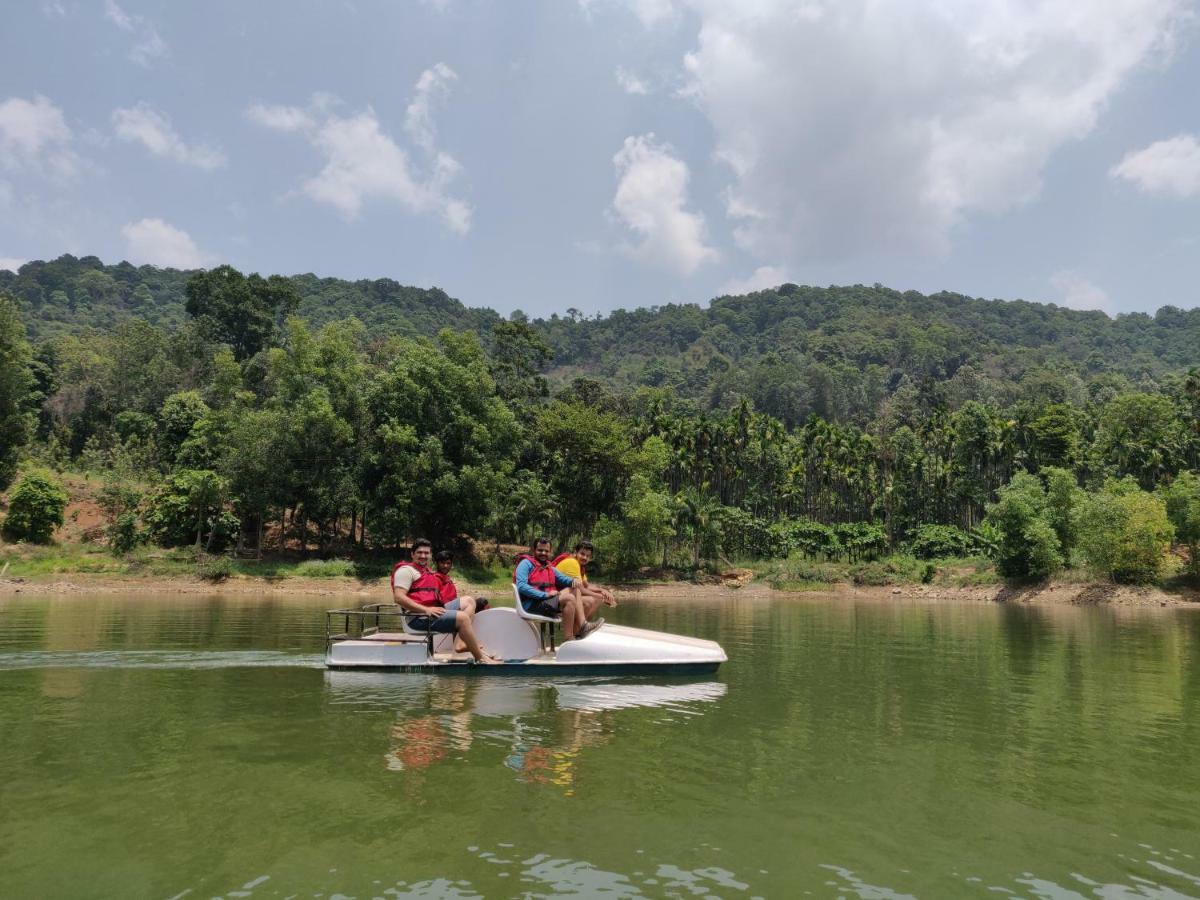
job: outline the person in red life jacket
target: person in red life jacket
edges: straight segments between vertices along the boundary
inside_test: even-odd
[[[432,545],[428,540],[419,539],[413,543],[410,562],[400,562],[394,566],[392,576],[393,599],[405,610],[420,614],[409,620],[411,625],[418,630],[456,634],[477,663],[497,663],[501,661],[483,652],[473,629],[475,603],[469,598],[457,598],[443,603],[441,595],[441,583],[437,574],[428,568],[432,555]]]
[[[434,554],[434,561],[439,582],[439,595],[443,605],[454,600],[458,599],[468,608],[477,613],[489,608],[488,600],[481,598],[459,597],[456,585],[450,576],[453,565],[453,555],[451,551],[443,549]]]
[[[552,544],[547,537],[539,537],[534,541],[530,553],[520,555],[513,579],[525,611],[533,614],[554,617],[561,616],[565,640],[584,638],[603,623],[603,618],[593,623],[587,621],[599,605],[599,600],[582,592],[582,579],[574,579],[556,570],[551,564]]]
[[[581,540],[575,546],[573,552],[560,554],[551,561],[551,565],[561,573],[581,581],[583,594],[598,597],[599,601],[610,607],[617,607],[617,602],[612,592],[606,589],[590,584],[587,572],[587,565],[594,557],[594,546],[591,541]]]

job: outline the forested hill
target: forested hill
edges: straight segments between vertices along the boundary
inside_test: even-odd
[[[972,399],[1005,405],[1033,393],[1051,392],[1058,401],[1086,403],[1088,387],[1115,381],[1114,386],[1147,387],[1200,362],[1200,309],[1160,308],[1156,314],[1106,315],[1029,302],[984,300],[948,293],[930,295],[864,286],[816,288],[787,284],[745,296],[716,298],[709,306],[671,305],[585,318],[573,310],[530,322],[552,348],[551,380],[561,386],[577,376],[597,377],[623,392],[641,385],[667,387],[705,407],[729,407],[745,396],[763,410],[793,425],[813,413],[837,421],[865,421],[877,415],[880,402],[907,384],[928,403],[955,406]],[[109,330],[133,315],[170,330],[185,323],[184,288],[190,272],[126,264],[107,266],[96,258],[64,256],[51,262],[29,262],[16,274],[0,271],[0,289],[17,296],[33,342],[92,329]],[[443,328],[477,331],[487,344],[500,315],[487,308],[469,308],[438,289],[409,288],[389,279],[352,281],[303,275],[291,278],[302,298],[298,313],[314,325],[356,316],[372,335],[433,335]]]
[[[127,262],[107,266],[94,256],[78,258],[66,254],[51,262],[33,261],[22,266],[18,274],[0,270],[0,288],[19,299],[29,336],[35,342],[67,334],[77,334],[89,329],[110,330],[123,319],[134,315],[168,330],[183,324],[188,318],[184,310],[186,282],[193,272],[147,266],[136,267]],[[291,277],[302,298],[297,314],[316,325],[356,316],[375,334],[432,335],[447,327],[487,332],[500,316],[489,309],[470,309],[437,288],[426,289],[402,285],[390,279],[349,281],[306,274]]]

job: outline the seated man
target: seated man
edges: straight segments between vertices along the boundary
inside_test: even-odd
[[[407,611],[420,614],[410,619],[410,625],[418,630],[457,635],[477,663],[501,662],[483,651],[473,630],[474,603],[467,604],[457,598],[443,604],[441,596],[441,584],[436,573],[427,569],[432,555],[432,545],[428,540],[419,539],[412,544],[412,562],[401,562],[394,565],[391,582],[394,601]]]
[[[571,578],[555,570],[550,563],[551,543],[548,538],[540,537],[535,540],[530,554],[521,555],[513,577],[518,594],[526,612],[549,617],[561,616],[565,641],[585,637],[602,624],[603,619],[591,624],[587,620],[599,605],[599,600],[591,596],[584,597],[576,588],[583,588],[582,581]]]
[[[611,591],[590,584],[587,575],[587,566],[594,556],[594,546],[590,541],[582,540],[576,544],[572,553],[563,553],[553,559],[551,564],[559,572],[582,582],[582,591],[585,596],[589,595],[598,597],[600,601],[611,607],[617,607],[617,601]]]
[[[461,608],[473,613],[481,612],[489,607],[489,603],[486,599],[467,596],[459,598],[457,590],[457,586],[450,576],[450,572],[453,566],[453,555],[451,551],[443,549],[437,552],[434,556],[437,577],[439,581],[439,596],[444,608],[447,603],[457,600],[461,603]]]

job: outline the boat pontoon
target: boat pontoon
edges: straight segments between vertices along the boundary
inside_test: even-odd
[[[474,616],[475,633],[488,652],[504,661],[498,665],[476,665],[468,653],[455,652],[453,636],[414,630],[410,622],[414,615],[393,604],[373,604],[357,609],[335,609],[326,611],[326,665],[332,669],[366,669],[417,672],[561,675],[622,674],[701,674],[714,672],[728,658],[717,642],[605,623],[581,639],[555,644],[555,628],[559,620],[527,613],[518,600],[513,608],[489,608]]]

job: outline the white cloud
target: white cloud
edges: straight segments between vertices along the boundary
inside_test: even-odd
[[[777,266],[760,266],[746,278],[733,279],[725,283],[720,290],[722,294],[735,295],[746,294],[778,286],[789,281],[789,276],[784,268]]]
[[[416,86],[413,98],[406,110],[404,129],[414,143],[429,153],[436,153],[435,146],[436,132],[432,117],[432,106],[437,99],[447,95],[457,76],[453,70],[443,63],[439,63],[421,73]]]
[[[1169,194],[1186,198],[1200,193],[1200,142],[1192,135],[1182,134],[1172,138],[1156,142],[1139,151],[1131,152],[1109,171],[1111,177],[1125,179],[1135,184],[1146,193]]]
[[[1188,0],[1054,0],[951,2],[947,0],[759,0],[737,4],[718,0],[682,0],[699,24],[695,48],[683,61],[689,78],[684,92],[709,119],[716,133],[716,156],[730,166],[733,178],[725,201],[740,245],[763,259],[797,262],[809,258],[829,259],[878,252],[945,252],[956,226],[972,215],[1002,213],[1039,195],[1043,166],[1057,149],[1088,134],[1111,96],[1138,66],[1165,49],[1186,12]]]
[[[703,264],[716,258],[717,252],[705,243],[705,223],[703,214],[687,211],[689,171],[686,163],[674,156],[672,148],[657,141],[653,133],[626,139],[621,149],[613,158],[619,181],[612,205],[614,216],[636,236],[637,242],[624,248],[635,258],[666,267],[685,275],[691,274]]]
[[[126,241],[130,260],[135,263],[182,269],[206,268],[214,264],[216,259],[201,250],[187,233],[158,218],[144,218],[139,221],[125,225],[121,231]]]
[[[69,178],[78,173],[81,162],[71,147],[73,135],[60,109],[45,97],[38,95],[31,102],[15,96],[0,103],[0,169],[16,171],[34,171],[60,178]]]
[[[626,93],[633,95],[645,95],[649,93],[648,85],[634,73],[622,67],[618,67],[615,72],[615,76],[618,84]]]
[[[312,116],[302,109],[290,106],[253,104],[246,111],[246,115],[249,120],[257,124],[276,130],[287,132],[312,130],[316,127],[316,123]]]
[[[49,18],[66,18],[67,12],[62,3],[57,0],[44,0],[41,4],[41,8],[44,15]]]
[[[189,146],[173,129],[167,117],[146,104],[140,103],[130,108],[118,108],[111,114],[116,136],[122,140],[140,143],[153,154],[206,170],[212,170],[223,166],[226,161],[225,155],[217,148],[202,144]]]
[[[302,134],[325,159],[323,170],[304,181],[299,189],[314,201],[330,205],[348,219],[356,218],[369,200],[390,200],[415,213],[439,215],[448,229],[461,235],[471,230],[472,210],[468,203],[451,195],[450,188],[462,168],[450,154],[436,148],[436,134],[431,115],[432,98],[445,93],[456,75],[441,63],[422,73],[406,113],[405,129],[424,157],[423,165],[415,164],[409,153],[384,131],[374,110],[369,107],[361,112],[349,115],[338,112],[336,98],[317,94],[307,108],[254,104],[245,113],[252,122],[283,132]]]
[[[1109,314],[1113,313],[1115,308],[1107,293],[1101,288],[1075,270],[1060,270],[1050,277],[1050,285],[1061,297],[1056,301],[1059,305],[1078,310],[1099,310]]]
[[[122,31],[134,36],[136,41],[127,54],[130,60],[144,67],[149,67],[153,61],[167,55],[169,48],[158,32],[154,24],[141,15],[132,15],[127,12],[113,0],[105,0],[104,14],[106,18]]]
[[[9,257],[0,257],[0,270],[7,270],[17,274],[20,267],[29,261],[21,258]]]
[[[618,4],[626,7],[637,17],[645,28],[653,28],[676,20],[680,12],[678,3],[674,0],[615,0]],[[596,4],[598,0],[579,0],[580,7],[586,15],[590,15],[592,9]]]

